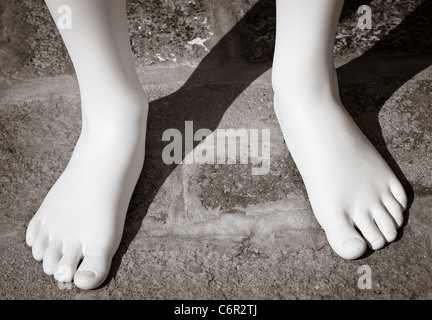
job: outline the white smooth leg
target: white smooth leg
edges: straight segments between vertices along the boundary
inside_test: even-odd
[[[61,34],[75,68],[80,88],[82,113],[83,117],[81,134],[68,165],[48,194],[28,226],[26,237],[27,244],[33,247],[33,254],[36,260],[43,260],[43,267],[46,273],[55,277],[59,281],[74,281],[77,286],[83,289],[94,289],[103,282],[108,274],[113,256],[119,245],[123,231],[125,217],[130,199],[143,165],[145,148],[145,138],[148,104],[146,95],[143,91],[137,75],[130,46],[127,26],[125,0],[46,0],[48,7],[55,21],[58,16],[57,12],[59,5],[68,5],[71,9],[73,22],[71,29],[60,29]],[[83,260],[77,272],[76,268],[81,259]]]

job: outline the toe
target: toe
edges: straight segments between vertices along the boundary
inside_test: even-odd
[[[357,227],[362,234],[368,245],[371,249],[376,250],[382,248],[385,244],[385,239],[378,228],[373,220],[372,215],[364,213],[355,221]]]
[[[26,242],[28,246],[33,246],[33,244],[39,232],[39,231],[41,224],[39,219],[33,218],[29,223],[26,233]]]
[[[344,223],[325,228],[326,234],[330,245],[337,254],[343,258],[348,259],[354,259],[358,258],[363,255],[366,249],[366,243],[352,225],[348,223]]]
[[[393,218],[387,210],[382,206],[379,207],[374,209],[373,212],[373,218],[382,235],[384,236],[387,242],[391,242],[395,240],[397,236],[396,224]]]
[[[35,260],[40,261],[42,260],[46,249],[47,248],[49,243],[49,239],[48,234],[45,234],[41,232],[36,238],[32,246],[32,253]]]
[[[403,211],[407,208],[408,202],[407,196],[405,191],[402,185],[399,181],[396,181],[396,182],[392,184],[391,189],[392,194],[401,206]]]
[[[80,288],[86,290],[95,288],[102,284],[106,278],[108,274],[110,267],[112,259],[102,255],[96,254],[87,254],[84,258],[80,266],[75,275],[74,280],[75,285]]]
[[[49,275],[53,275],[55,271],[55,269],[61,258],[62,248],[62,244],[59,240],[55,240],[50,243],[50,244],[46,250],[43,259],[43,269],[45,273]]]
[[[404,209],[400,203],[391,195],[386,195],[388,196],[383,197],[382,202],[384,206],[393,218],[399,228],[403,223],[403,213]]]
[[[54,274],[55,279],[60,282],[71,282],[76,271],[77,267],[82,255],[81,246],[79,243],[75,242],[74,243],[70,243],[64,246],[64,253],[56,267]]]

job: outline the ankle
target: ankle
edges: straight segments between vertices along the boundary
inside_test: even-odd
[[[288,72],[283,72],[281,68],[277,69],[273,69],[272,76],[272,85],[275,101],[277,105],[282,105],[285,107],[288,105],[307,104],[316,105],[326,101],[339,101],[339,93],[337,75],[335,68],[329,66],[324,68],[322,72],[308,68],[304,68],[303,72],[298,71]]]
[[[310,90],[305,90],[305,92],[297,91],[289,89],[283,90],[274,89],[274,108],[276,112],[280,112],[303,111],[311,110],[312,111],[325,105],[337,104],[339,100],[338,96],[334,94],[331,90],[324,90],[321,88],[317,89],[313,88],[308,89]]]
[[[82,94],[83,126],[88,126],[102,128],[120,127],[123,128],[128,126],[135,127],[145,127],[147,121],[148,107],[148,99],[146,93],[140,88],[123,88],[120,90],[116,88],[103,94],[94,92],[86,95]]]

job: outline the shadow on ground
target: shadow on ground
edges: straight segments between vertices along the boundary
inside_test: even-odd
[[[193,120],[194,130],[201,128],[216,129],[223,115],[237,97],[255,80],[270,68],[271,64],[242,64],[237,61],[227,60],[225,49],[232,43],[245,28],[253,29],[250,24],[259,16],[266,15],[275,16],[275,7],[264,0],[258,2],[211,50],[184,85],[174,93],[151,102],[147,138],[147,154],[143,170],[131,202],[125,226],[125,232],[120,246],[114,258],[110,274],[105,284],[116,275],[123,257],[131,243],[141,228],[141,224],[155,196],[176,165],[166,165],[162,160],[162,151],[167,143],[161,141],[162,133],[169,128],[175,128],[181,131],[184,138],[184,121]],[[399,54],[419,54],[432,52],[431,41],[423,34],[432,13],[432,1],[425,1],[401,23],[373,47],[359,57],[338,68],[339,82],[342,101],[355,121],[387,161],[407,190],[410,206],[415,198],[412,187],[386,146],[379,121],[379,114],[383,105],[400,87],[417,74],[432,64],[432,56],[430,55],[413,65],[406,66],[396,64],[388,57]],[[376,66],[374,74],[368,74],[373,81],[369,83],[359,83],[356,79],[356,75],[363,72],[365,66]],[[224,83],[228,86],[232,82],[236,83],[235,90],[227,90],[227,94],[221,95],[221,90],[211,90],[214,85]],[[391,67],[393,77],[383,76],[380,70],[387,70]],[[352,8],[355,1],[347,1],[344,8]],[[191,108],[198,105],[201,109]],[[204,86],[207,90],[202,90]]]

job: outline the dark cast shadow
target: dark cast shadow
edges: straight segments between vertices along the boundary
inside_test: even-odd
[[[162,141],[162,133],[169,128],[175,128],[181,131],[183,138],[185,121],[193,121],[194,131],[200,128],[216,129],[223,115],[237,97],[257,78],[271,68],[271,63],[236,63],[227,53],[227,48],[244,36],[246,30],[253,30],[257,19],[263,18],[275,21],[275,5],[273,0],[261,0],[256,3],[245,15],[208,53],[182,87],[174,93],[151,102],[149,113],[145,164],[131,201],[125,225],[125,231],[119,248],[114,257],[109,276],[103,285],[107,284],[117,273],[123,256],[140,229],[149,207],[162,185],[177,165],[166,165],[162,160],[162,151],[168,142]],[[388,53],[405,53],[410,51],[417,52],[421,43],[426,52],[432,52],[430,39],[425,39],[425,20],[432,16],[431,1],[427,0],[418,7],[402,22],[379,42],[359,57],[337,69],[342,101],[354,120],[379,151],[403,184],[409,197],[409,206],[413,202],[414,196],[412,187],[386,146],[378,118],[381,108],[389,97],[415,75],[431,65],[432,55],[409,67],[401,65],[389,65]],[[356,82],[354,86],[349,83],[364,67],[378,64],[381,68],[369,68],[377,86],[372,90],[367,83]],[[356,11],[359,5],[367,4],[371,1],[352,1],[346,0],[342,16],[351,10]],[[397,77],[390,79],[379,71],[389,67]],[[236,86],[230,86],[230,90],[223,91],[223,83],[234,83]],[[218,81],[217,89],[212,90],[212,81]],[[271,31],[274,46],[274,27]]]
[[[398,231],[397,241],[403,236],[404,228],[408,223],[410,208],[414,200],[414,192],[413,188],[387,147],[379,120],[379,114],[384,104],[396,91],[417,74],[432,65],[432,45],[431,30],[432,0],[425,0],[395,28],[363,54],[337,69],[341,99],[345,107],[361,130],[365,134],[389,165],[404,187],[408,198],[408,206],[404,214],[404,224]],[[362,258],[368,257],[373,251],[369,248]],[[359,77],[362,81],[357,81],[355,77]]]

